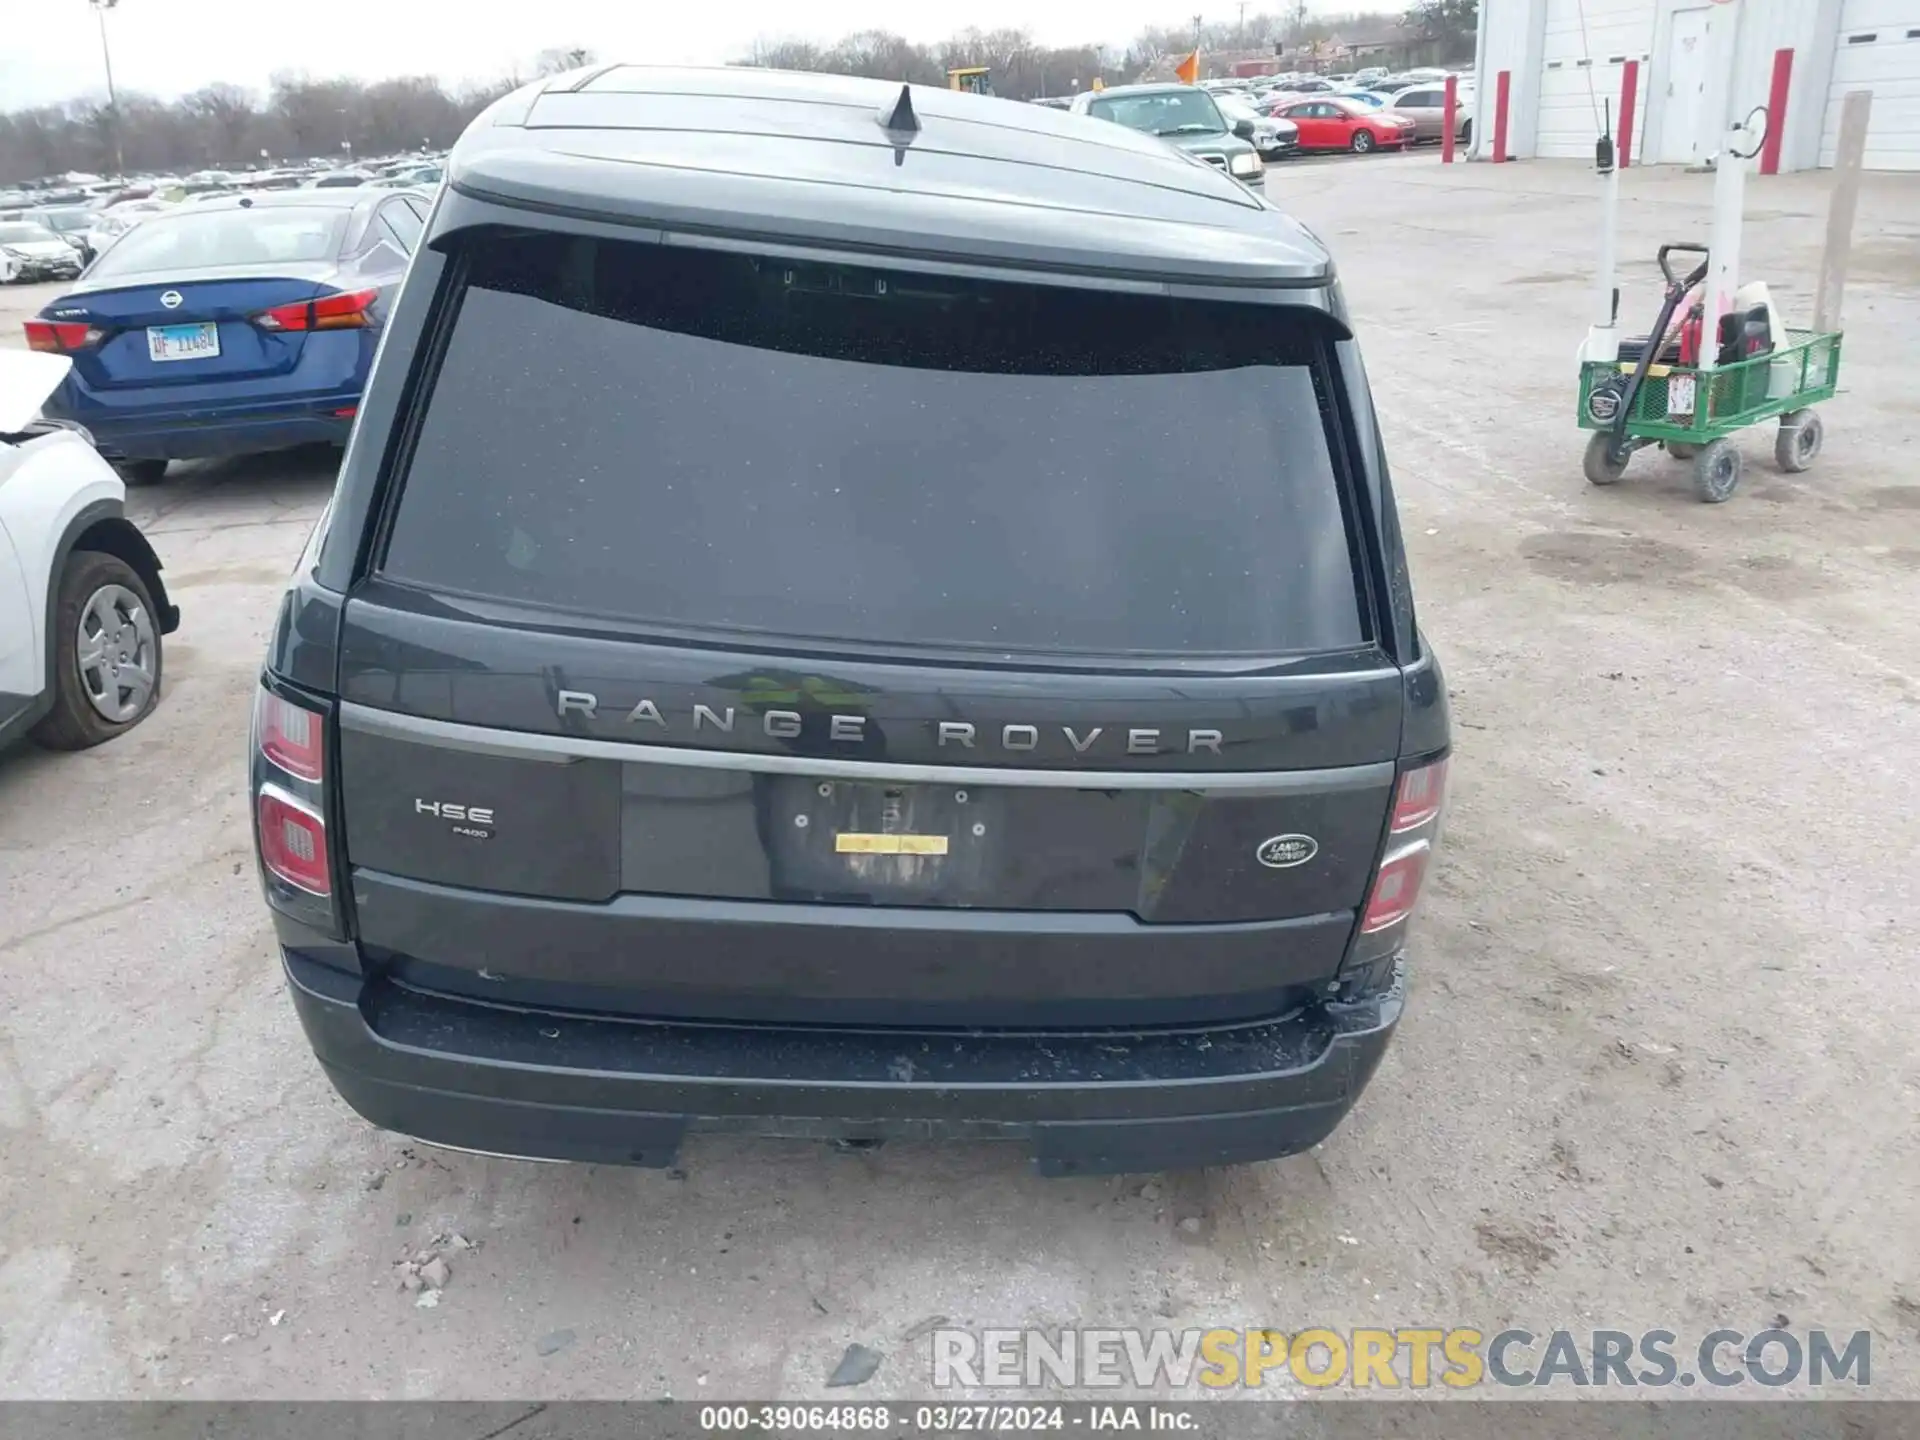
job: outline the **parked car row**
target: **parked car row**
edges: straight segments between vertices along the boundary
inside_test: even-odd
[[[250,171],[201,170],[185,176],[152,176],[116,182],[87,177],[77,186],[70,177],[26,191],[0,193],[0,225],[33,227],[31,232],[15,229],[8,240],[0,240],[0,283],[71,278],[144,220],[177,206],[198,205],[221,197],[304,189],[352,188],[430,189],[442,179],[442,156],[419,153],[374,160],[355,167],[332,169],[325,162]],[[69,261],[68,252],[78,256],[78,266]]]
[[[1225,169],[1250,185],[1261,185],[1265,165],[1299,152],[1347,152],[1355,154],[1399,150],[1416,143],[1441,139],[1445,126],[1444,72],[1441,83],[1424,81],[1390,94],[1364,90],[1340,91],[1320,76],[1293,80],[1300,88],[1285,89],[1249,81],[1209,82],[1197,86],[1169,83],[1117,86],[1034,102],[1114,121],[1154,135]],[[1456,137],[1463,142],[1471,138],[1471,85],[1457,92]]]
[[[1450,73],[1459,74],[1464,82],[1470,83],[1471,75],[1467,72],[1453,72],[1437,67],[1418,67],[1395,73],[1384,67],[1373,66],[1346,73],[1291,72],[1268,75],[1214,78],[1202,81],[1202,85],[1217,92],[1237,92],[1253,94],[1276,90],[1297,93],[1338,93],[1357,89],[1392,93],[1418,85],[1442,84]]]
[[[1445,128],[1445,83],[1450,72],[1433,67],[1393,74],[1377,67],[1348,74],[1319,75],[1297,74],[1208,80],[1202,84],[1217,96],[1243,101],[1263,116],[1317,122],[1304,127],[1299,146],[1301,150],[1352,150],[1361,152],[1441,139]],[[1464,142],[1471,138],[1472,75],[1457,74],[1456,138]],[[1409,120],[1412,126],[1369,123],[1360,111]],[[1304,108],[1332,102],[1336,112]]]

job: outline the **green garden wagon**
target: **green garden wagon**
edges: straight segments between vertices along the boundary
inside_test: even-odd
[[[1782,471],[1797,473],[1808,469],[1821,449],[1824,427],[1813,405],[1834,395],[1841,356],[1842,334],[1788,329],[1786,343],[1764,353],[1707,370],[1674,364],[1648,364],[1638,386],[1630,384],[1640,362],[1624,359],[1610,363],[1591,361],[1582,363],[1578,415],[1580,427],[1593,431],[1583,459],[1586,479],[1599,486],[1621,481],[1633,451],[1650,446],[1662,447],[1672,458],[1692,462],[1695,494],[1706,503],[1722,503],[1731,497],[1740,482],[1743,460],[1732,438],[1739,429],[1778,417],[1775,458]],[[1621,404],[1627,407],[1623,426],[1616,419]]]

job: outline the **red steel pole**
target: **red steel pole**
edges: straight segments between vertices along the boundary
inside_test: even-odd
[[[1791,47],[1776,50],[1773,63],[1768,104],[1767,132],[1759,160],[1759,173],[1770,176],[1778,173],[1790,87],[1793,53]]]
[[[1639,62],[1636,58],[1625,61],[1620,104],[1620,121],[1617,162],[1619,167],[1624,169],[1630,164],[1639,74]]]
[[[1493,146],[1493,163],[1504,163],[1507,159],[1507,128],[1510,93],[1510,71],[1502,70],[1497,74]]]
[[[1442,163],[1453,164],[1457,129],[1458,101],[1458,76],[1450,72],[1445,79],[1444,90],[1442,150]]]

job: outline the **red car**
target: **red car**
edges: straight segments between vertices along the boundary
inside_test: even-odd
[[[1409,143],[1414,133],[1414,122],[1342,97],[1304,98],[1281,108],[1275,113],[1293,122],[1299,130],[1299,150],[1349,150],[1355,153],[1367,153],[1379,148],[1400,149]]]

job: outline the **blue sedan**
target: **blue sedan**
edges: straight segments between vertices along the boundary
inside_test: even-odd
[[[365,189],[325,189],[229,196],[150,217],[102,255],[70,290],[25,323],[30,348],[72,356],[73,369],[44,407],[47,416],[81,423],[132,484],[160,481],[170,460],[262,452],[315,442],[345,443],[371,366],[380,328],[422,231],[429,201],[417,193]]]

